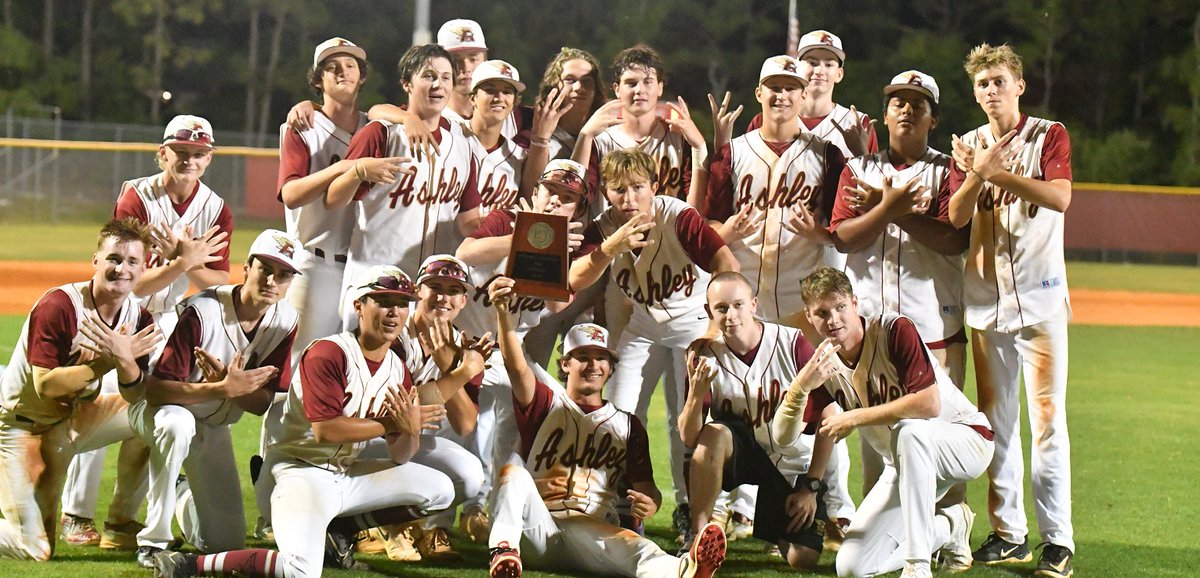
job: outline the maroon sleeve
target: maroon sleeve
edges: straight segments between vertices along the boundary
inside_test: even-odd
[[[1071,152],[1069,136],[1065,128],[1060,124],[1054,124],[1049,130],[1044,140],[1040,164],[1044,180],[1048,182],[1057,179],[1072,180],[1071,157]]]
[[[233,239],[233,214],[227,201],[222,208],[216,220],[215,224],[219,229],[226,234],[226,239]],[[220,257],[220,260],[205,265],[209,269],[230,272],[230,248],[228,244],[216,254]],[[203,232],[195,232],[199,235]]]
[[[595,144],[595,140],[593,139],[587,172],[588,190],[593,192],[595,199],[590,202],[595,202],[606,197],[606,192],[602,185],[601,180],[600,166],[601,156],[598,149]],[[570,158],[570,153],[567,157]]]
[[[120,219],[132,217],[143,223],[149,223],[149,219],[148,214],[140,198],[132,186],[128,186],[122,192],[114,209],[114,217]]]
[[[869,137],[867,149],[868,154],[877,153],[879,149],[877,134],[874,124],[870,124],[870,118],[864,115],[863,118],[863,123],[869,127]]]
[[[824,409],[828,406],[834,403],[833,397],[823,385],[810,392],[804,412],[804,418],[805,428],[803,433],[807,435],[814,435],[818,432],[821,420],[820,417]]]
[[[294,326],[288,336],[280,342],[274,350],[260,363],[258,367],[273,366],[278,369],[277,375],[267,382],[264,387],[275,392],[285,392],[289,389],[291,380],[291,351],[296,335],[296,330]]]
[[[937,204],[936,211],[936,215],[930,215],[943,222],[950,223],[949,210],[949,205],[951,197],[954,191],[950,184],[950,179],[948,175],[947,178],[943,178],[940,183],[939,188],[935,195],[935,201]],[[951,166],[955,163],[950,160]]]
[[[348,147],[346,158],[351,160],[363,158],[382,158],[386,157],[388,136],[386,126],[379,122],[371,122],[354,134]],[[359,186],[354,195],[354,200],[361,200],[374,184],[364,181]]]
[[[643,425],[637,417],[630,414],[630,430],[626,445],[627,452],[626,457],[626,467],[625,480],[631,486],[636,483],[643,482],[653,482],[653,468],[649,450],[648,437]]]
[[[468,238],[477,239],[504,236],[509,235],[513,233],[513,222],[515,218],[515,213],[508,209],[491,211],[485,216],[480,225]]]
[[[815,352],[814,348],[802,332],[798,331],[793,343],[793,354],[795,363],[797,368],[802,368],[811,358]]]
[[[847,186],[852,188],[856,186],[852,179],[853,172],[850,166],[846,164],[841,173],[839,179],[830,220],[830,224],[829,228],[831,232],[836,231],[841,222],[857,217],[861,215],[861,211],[850,206],[840,193]]]
[[[846,165],[846,160],[840,149],[831,143],[826,145],[825,168],[822,179],[820,195],[818,204],[823,220],[827,222],[833,211],[835,200],[839,189],[840,177]]]
[[[905,317],[901,317],[892,325],[888,338],[888,348],[889,356],[898,373],[902,386],[906,393],[916,393],[936,383],[936,376],[923,343],[913,322]]]
[[[284,185],[290,181],[305,177],[310,174],[310,152],[305,142],[298,132],[288,129],[280,143],[280,160],[277,187],[277,199],[282,201],[281,191]]]
[[[949,183],[949,189],[952,194],[960,188],[964,182],[966,177],[966,172],[959,168],[958,163],[951,158],[950,165],[950,171],[947,179]]]
[[[759,112],[752,118],[750,122],[745,131],[747,133],[757,129],[761,128],[763,122],[762,118],[762,114],[763,113]]]
[[[692,179],[692,172],[693,168],[691,152],[693,148],[685,142],[682,152],[682,159],[680,169],[680,177],[681,181],[678,198],[686,202],[690,192],[690,186]]]
[[[597,250],[603,241],[604,237],[599,227],[595,221],[591,221],[586,227],[584,231],[584,238],[580,246],[570,257],[572,261],[583,257]]]
[[[154,323],[153,316],[144,308],[140,308],[140,312],[137,327],[137,331],[140,331],[145,328]],[[138,358],[138,365],[143,373],[143,375],[149,372],[149,365],[150,355],[148,354]]]
[[[683,248],[693,262],[708,272],[712,272],[712,259],[719,250],[726,246],[722,238],[700,215],[695,208],[689,207],[681,212],[676,219],[676,233]]]
[[[27,341],[27,360],[31,365],[47,369],[51,369],[72,364],[70,346],[77,333],[78,322],[74,306],[66,293],[59,289],[55,289],[46,294],[34,307],[30,313]]]
[[[734,203],[735,195],[732,169],[731,146],[727,144],[718,149],[710,164],[706,207],[704,216],[708,219],[723,222],[734,214]]]
[[[340,347],[330,341],[318,340],[305,351],[299,363],[300,376],[303,394],[302,403],[306,418],[312,423],[329,420],[341,416],[345,405],[345,379],[347,364],[345,354]]]
[[[528,406],[523,407],[514,395],[513,405],[521,442],[522,457],[528,457],[538,431],[548,414],[552,403],[553,393],[549,387],[539,381],[535,383],[534,398]]]
[[[483,386],[484,373],[480,372],[466,383],[463,388],[469,399],[473,402],[477,409],[479,408],[480,391]]]
[[[482,204],[482,198],[478,188],[478,176],[476,163],[472,162],[470,165],[470,169],[467,182],[464,186],[460,202],[460,212],[465,212],[478,207]]]
[[[182,382],[187,382],[194,366],[194,348],[202,344],[202,326],[197,312],[194,307],[187,307],[181,314],[173,332],[167,340],[165,347],[153,371],[153,375],[159,379]]]

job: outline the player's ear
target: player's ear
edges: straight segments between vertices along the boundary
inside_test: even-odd
[[[841,81],[844,77],[845,70],[844,67],[844,63],[840,63],[837,70],[834,81],[835,84]]]
[[[1021,97],[1024,93],[1026,88],[1026,84],[1025,79],[1021,78],[1016,81],[1017,91],[1017,95]]]
[[[709,319],[714,319],[714,315],[713,314],[710,306],[706,303],[704,306],[704,309]]]

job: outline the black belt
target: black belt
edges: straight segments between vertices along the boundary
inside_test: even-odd
[[[344,264],[347,263],[347,256],[343,254],[339,254],[332,256],[335,262]],[[315,256],[321,259],[325,259],[326,253],[320,248],[314,248],[313,252]]]

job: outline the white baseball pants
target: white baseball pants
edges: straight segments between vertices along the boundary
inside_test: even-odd
[[[345,265],[326,259],[318,259],[314,254],[300,266],[300,274],[294,277],[286,298],[300,314],[292,354],[293,367],[298,367],[299,356],[312,341],[339,333],[342,325],[337,298],[341,295]]]
[[[179,405],[149,406],[143,400],[130,407],[130,422],[134,430],[150,447],[150,489],[147,505],[146,526],[138,535],[138,545],[165,548],[174,540],[171,525],[177,509],[181,512],[180,526],[186,540],[203,553],[242,549],[244,545],[246,527],[239,480],[229,425],[214,426],[198,421],[190,411]],[[181,472],[187,473],[190,491],[177,494],[176,481]]]
[[[582,570],[596,574],[651,578],[678,576],[680,559],[665,552],[652,541],[631,531],[579,512],[550,512],[541,498],[529,471],[519,465],[504,465],[501,470],[492,504],[489,547],[495,547],[502,541],[518,549],[523,565],[549,569]]]
[[[316,467],[298,461],[272,456],[272,472],[276,484],[271,495],[273,528],[285,575],[289,577],[314,577],[321,576],[326,528],[335,517],[365,513],[389,507],[409,505],[426,513],[450,508],[455,496],[454,485],[448,477],[435,469],[411,462],[397,466],[389,460],[359,460],[344,473]]]
[[[454,510],[448,508],[461,504],[478,495],[484,483],[483,466],[479,459],[469,451],[454,441],[440,435],[423,434],[420,439],[420,446],[409,462],[422,465],[441,473],[449,479],[453,488],[453,496],[451,502],[444,507],[432,509],[448,511],[430,516],[425,520],[425,528],[451,528],[454,521]],[[387,455],[386,443],[380,438],[371,442],[361,455],[361,459],[379,458]],[[272,512],[276,502],[272,493]],[[279,518],[273,512],[273,519]],[[443,430],[451,430],[447,425]],[[280,480],[275,480],[277,488]]]
[[[1022,543],[1026,538],[1028,527],[1023,498],[1024,459],[1020,433],[1020,378],[1024,378],[1032,440],[1030,466],[1035,509],[1042,540],[1075,551],[1071,513],[1071,487],[1070,444],[1067,425],[1066,405],[1069,307],[1065,304],[1053,318],[1013,333],[973,330],[973,346],[980,410],[986,414],[995,432],[995,457],[989,469],[989,500],[991,525],[1000,537],[1012,543]]]
[[[935,515],[936,502],[954,485],[975,479],[983,473],[992,459],[994,444],[969,427],[936,419],[904,419],[893,426],[891,436],[895,467],[886,467],[871,491],[860,504],[836,559],[836,568],[839,576],[870,577],[901,570],[906,562],[928,562],[934,552],[949,542],[951,534],[948,518]]]

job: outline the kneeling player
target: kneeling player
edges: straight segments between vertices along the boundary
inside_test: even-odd
[[[937,509],[936,502],[955,484],[973,480],[985,471],[993,454],[993,433],[985,416],[962,394],[928,351],[910,318],[894,314],[859,317],[858,302],[845,273],[822,267],[802,282],[802,294],[811,323],[824,339],[774,418],[776,442],[787,445],[804,429],[841,439],[857,428],[885,461],[884,473],[860,505],[835,562],[839,576],[874,576],[903,569],[902,578],[931,577],[930,557],[940,551],[950,573],[968,570],[972,562],[969,540],[974,515],[964,502]],[[845,411],[835,412],[835,403]]]
[[[731,491],[744,483],[758,486],[753,536],[779,546],[780,551],[795,569],[815,568],[822,548],[827,517],[824,496],[827,488],[822,480],[834,441],[825,435],[809,436],[799,436],[789,445],[774,444],[772,418],[791,382],[806,375],[800,371],[813,355],[813,348],[799,329],[754,319],[758,304],[750,282],[738,272],[718,273],[707,287],[707,309],[721,333],[713,339],[699,339],[693,347],[694,354],[689,360],[689,396],[680,417],[679,427],[684,444],[695,449],[690,468],[689,498],[692,530],[697,531],[710,521],[719,490]],[[712,422],[704,423],[705,399],[711,395]]]
[[[314,341],[302,355],[297,376],[289,390],[279,443],[270,447],[266,462],[276,482],[272,494],[272,520],[279,551],[244,550],[199,556],[166,551],[155,555],[156,576],[169,578],[202,575],[268,576],[277,577],[320,576],[326,528],[348,534],[368,526],[409,521],[450,506],[455,490],[449,477],[431,468],[408,461],[418,450],[421,431],[440,421],[445,411],[439,406],[420,406],[405,364],[390,348],[404,325],[409,302],[417,296],[409,277],[393,266],[370,267],[351,287],[358,329]],[[375,438],[385,438],[390,459],[360,459],[360,452]]]
[[[513,398],[525,467],[513,464],[502,466],[492,510],[490,576],[494,577],[519,577],[524,562],[583,570],[603,575],[709,577],[718,569],[725,557],[725,535],[717,523],[702,527],[690,550],[681,559],[666,553],[650,540],[619,526],[616,508],[619,489],[625,486],[633,515],[641,520],[654,516],[662,499],[653,481],[647,436],[641,422],[632,414],[617,409],[601,397],[616,360],[605,329],[591,324],[576,325],[565,336],[560,368],[566,379],[565,391],[550,375],[526,362],[509,308],[515,299],[512,280],[501,276],[488,289],[499,319],[499,343],[513,389]]]

